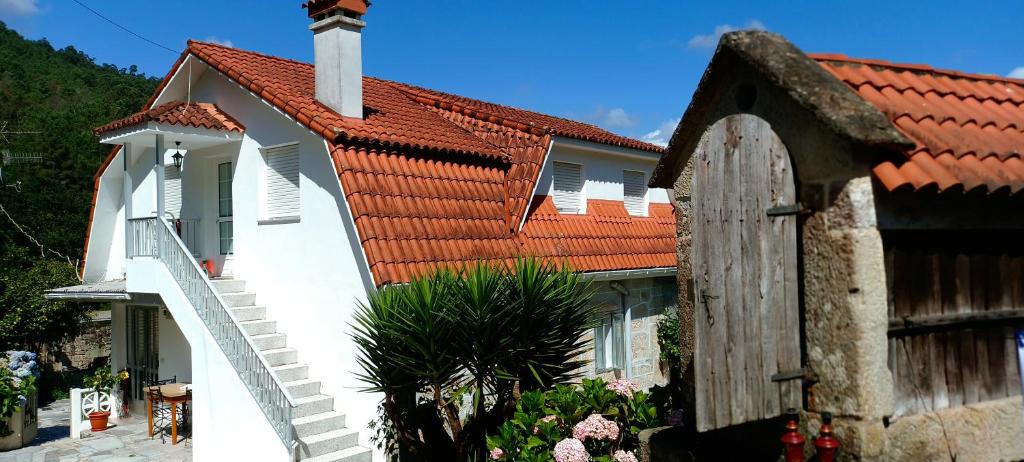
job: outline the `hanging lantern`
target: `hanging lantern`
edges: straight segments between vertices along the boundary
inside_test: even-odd
[[[184,157],[181,153],[180,146],[181,142],[176,140],[176,153],[172,157],[174,165],[179,172],[182,166],[183,157]]]

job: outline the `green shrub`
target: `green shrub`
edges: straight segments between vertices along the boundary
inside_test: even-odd
[[[383,392],[382,417],[375,424],[381,446],[387,446],[392,437],[404,460],[452,461],[486,458],[486,437],[514,412],[518,395],[576,379],[585,362],[579,359],[589,346],[583,338],[595,318],[590,286],[579,274],[526,258],[508,268],[478,264],[459,272],[443,270],[403,285],[386,287],[370,296],[367,304],[360,306],[354,319],[354,338],[359,350],[358,360],[364,371],[359,378],[368,384],[367,391]]]
[[[525,392],[517,403],[513,417],[502,424],[496,432],[487,438],[492,460],[526,462],[557,461],[561,455],[563,460],[575,460],[565,453],[570,450],[555,448],[560,445],[585,449],[586,456],[597,462],[635,460],[641,430],[657,426],[659,421],[655,408],[649,401],[649,395],[636,389],[634,385],[622,379],[607,383],[600,378],[583,380],[582,386],[558,385],[547,391]],[[575,439],[579,444],[568,440]]]

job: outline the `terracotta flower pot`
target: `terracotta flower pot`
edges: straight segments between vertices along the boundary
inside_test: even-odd
[[[110,413],[111,412],[104,411],[100,412],[94,412],[87,414],[90,421],[91,429],[94,432],[102,431],[106,430]]]

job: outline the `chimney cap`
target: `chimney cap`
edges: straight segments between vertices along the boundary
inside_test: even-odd
[[[361,16],[365,14],[371,3],[367,0],[310,0],[301,5],[308,10],[308,14],[311,19],[331,12],[337,10]]]

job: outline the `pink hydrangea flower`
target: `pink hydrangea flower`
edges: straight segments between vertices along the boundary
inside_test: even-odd
[[[625,396],[629,398],[632,398],[634,392],[640,391],[640,387],[634,383],[626,379],[616,379],[606,384],[606,388],[615,392],[621,396]]]
[[[554,450],[554,457],[557,462],[588,462],[590,458],[589,454],[581,441],[574,438],[568,438],[556,443]]]
[[[584,420],[576,424],[573,430],[573,437],[581,441],[585,441],[588,439],[613,441],[618,439],[619,435],[619,430],[618,425],[613,421],[606,420],[602,415],[596,413],[591,415]]]
[[[503,450],[499,447],[494,447],[490,452],[490,456],[492,460],[498,460],[502,458],[505,454]]]
[[[615,462],[638,462],[637,458],[632,451],[626,452],[628,451],[619,450],[614,453],[613,458]]]

